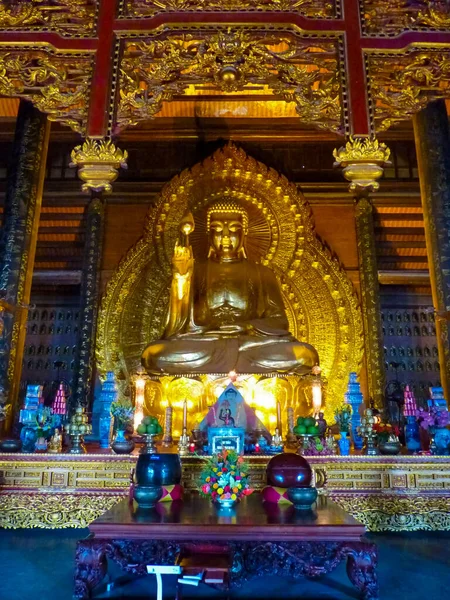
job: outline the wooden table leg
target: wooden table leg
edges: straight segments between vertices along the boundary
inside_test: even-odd
[[[362,542],[360,543],[349,544],[348,550],[347,567],[347,573],[349,578],[352,583],[360,592],[363,600],[378,600],[378,586],[376,569],[377,565],[377,548],[375,544]]]
[[[107,571],[107,563],[105,549],[105,543],[100,540],[89,538],[78,542],[76,548],[74,592],[73,600],[86,600],[90,599],[93,590],[103,579]]]

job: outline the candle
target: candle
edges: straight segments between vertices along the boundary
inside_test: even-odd
[[[186,398],[183,402],[183,428],[186,428],[187,430],[187,402]]]
[[[320,379],[312,382],[312,397],[313,411],[315,417],[319,414],[322,404],[322,392]]]
[[[134,430],[136,431],[138,426],[140,425],[144,417],[143,407],[145,400],[145,387],[146,381],[142,376],[138,376],[135,382],[135,403],[134,426]]]
[[[277,401],[277,406],[276,404],[277,412],[277,427],[280,432],[281,430],[281,406],[280,401]]]

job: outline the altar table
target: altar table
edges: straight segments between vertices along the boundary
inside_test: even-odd
[[[153,510],[139,510],[125,499],[90,524],[90,537],[78,542],[76,552],[75,585],[74,598],[78,600],[91,598],[93,590],[103,579],[107,571],[107,559],[114,561],[126,572],[145,576],[147,565],[175,565],[186,553],[205,552],[228,552],[230,557],[229,584],[231,588],[242,585],[248,580],[265,575],[276,575],[284,577],[318,577],[334,570],[342,560],[346,560],[348,577],[364,600],[378,599],[376,546],[363,538],[365,527],[327,498],[319,496],[317,510],[306,514],[295,510],[291,505],[273,505],[262,503],[260,494],[254,493],[230,511],[216,508],[210,501],[195,494],[186,494],[184,500],[170,503],[161,503]]]

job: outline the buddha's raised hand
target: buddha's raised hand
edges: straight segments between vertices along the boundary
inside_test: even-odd
[[[183,276],[192,271],[193,266],[194,262],[192,254],[191,246],[182,246],[177,242],[175,246],[174,253],[172,258],[172,262],[173,270],[175,275]]]

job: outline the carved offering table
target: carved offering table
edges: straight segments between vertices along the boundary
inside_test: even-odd
[[[363,538],[365,527],[331,501],[323,497],[318,500],[317,511],[306,513],[295,511],[292,506],[263,504],[260,495],[256,493],[244,499],[233,511],[224,512],[196,494],[186,495],[184,501],[159,504],[155,510],[140,511],[124,500],[90,524],[90,537],[77,543],[74,599],[90,599],[95,588],[103,579],[107,571],[107,559],[114,561],[126,572],[138,575],[146,575],[148,565],[174,565],[186,552],[228,552],[230,557],[229,584],[231,588],[242,585],[248,580],[266,575],[277,575],[285,577],[318,577],[334,570],[342,561],[346,560],[348,577],[363,599],[370,600],[378,598],[376,570],[377,560],[376,546]]]

